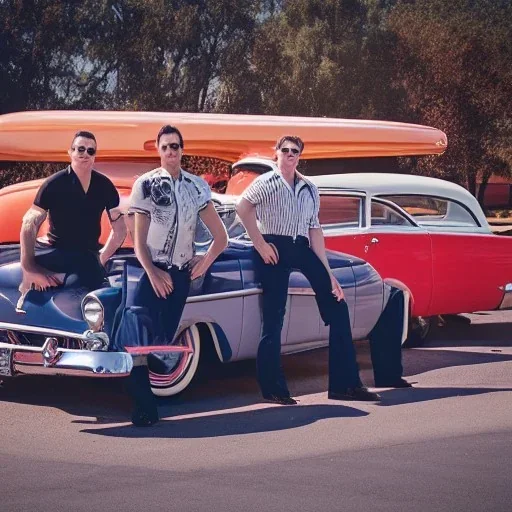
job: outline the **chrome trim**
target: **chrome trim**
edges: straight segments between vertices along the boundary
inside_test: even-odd
[[[84,331],[84,339],[83,344],[85,350],[100,351],[107,351],[109,344],[109,338],[106,332],[102,332],[90,330]]]
[[[44,348],[12,345],[0,342],[0,360],[5,361],[10,361],[10,371],[0,374],[10,376],[18,374],[33,375],[60,375],[94,377],[121,377],[129,375],[133,366],[132,356],[124,352],[110,352],[90,351],[58,348],[50,362],[43,352]],[[2,365],[1,370],[5,371],[5,365]]]
[[[45,367],[50,367],[55,365],[60,357],[60,353],[58,351],[58,342],[57,338],[53,337],[48,337],[42,347],[41,351],[43,358],[43,363]]]
[[[315,294],[314,290],[312,288],[300,287],[294,287],[292,288],[288,288],[288,295],[310,296],[314,296]]]
[[[498,309],[512,309],[512,283],[506,283],[505,285],[501,286],[499,286],[499,289],[504,292],[504,294],[501,302],[499,306],[498,305]]]
[[[202,295],[189,297],[186,302],[191,303],[209,301],[231,298],[248,296],[260,294],[262,293],[261,289],[255,288],[249,288],[251,289],[238,290],[213,294]]]
[[[95,350],[104,351],[108,350],[109,340],[108,334],[102,331],[95,332],[89,329],[81,333],[70,332],[34,326],[29,326],[0,322],[0,330],[8,330],[8,336],[13,346],[22,346],[22,342],[18,338],[15,333],[9,331],[17,331],[27,333],[43,335],[50,337],[62,337],[75,339],[81,341],[85,350]],[[11,344],[6,344],[10,346]]]
[[[0,329],[5,330],[12,330],[17,331],[51,336],[66,337],[84,340],[86,331],[82,334],[74,332],[63,331],[56,329],[34,326],[8,323],[4,322],[0,322]]]
[[[216,294],[201,295],[189,297],[186,302],[191,303],[210,301],[249,296],[261,294],[262,290],[258,288],[252,288],[248,289],[227,292],[223,292]],[[289,287],[288,290],[288,295],[313,295],[315,294],[312,288]]]

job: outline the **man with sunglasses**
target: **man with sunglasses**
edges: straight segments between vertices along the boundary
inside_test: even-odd
[[[256,252],[256,267],[262,286],[262,306],[263,320],[262,333],[257,356],[257,375],[263,397],[272,402],[284,405],[292,405],[298,403],[290,395],[280,363],[281,345],[281,335],[287,299],[289,276],[292,269],[299,269],[309,281],[315,293],[318,306],[323,320],[330,325],[329,344],[329,398],[339,400],[379,401],[381,397],[362,386],[351,334],[350,319],[342,288],[330,269],[326,254],[323,234],[318,216],[320,200],[316,186],[295,170],[305,144],[298,136],[284,136],[276,143],[277,170],[265,173],[256,179],[243,194],[237,206],[237,212],[254,244]]]
[[[179,324],[189,291],[191,281],[204,275],[210,266],[227,245],[227,235],[226,230],[211,200],[211,192],[207,183],[201,178],[183,170],[181,165],[184,143],[182,135],[176,126],[164,125],[157,135],[156,143],[162,166],[139,177],[132,188],[129,213],[135,216],[133,233],[135,253],[144,271],[135,291],[132,304],[127,305],[124,317],[120,324],[118,342],[126,347],[146,343],[159,346],[158,352],[165,352],[167,345],[172,350],[171,344]],[[150,426],[159,420],[156,402],[150,387],[147,357],[134,357],[134,366],[130,378],[130,383],[134,404],[132,423],[138,426]],[[195,256],[194,242],[197,224],[200,218],[212,235],[212,243],[205,255]],[[142,321],[134,320],[133,312],[142,310],[150,319],[150,333],[147,340],[139,339],[132,332],[143,332]],[[166,364],[162,361],[150,355],[154,364]],[[147,350],[146,354],[151,353],[151,347],[141,347]]]
[[[113,183],[106,177],[93,169],[96,152],[96,140],[94,135],[87,131],[79,131],[75,135],[68,153],[72,162],[69,166],[51,176],[43,183],[38,191],[32,206],[24,216],[20,235],[21,259],[23,278],[20,290],[23,294],[32,288],[42,290],[62,284],[57,273],[76,274],[81,285],[90,290],[100,287],[105,279],[104,265],[122,243],[126,234],[126,228],[119,208],[119,195]],[[35,255],[35,249],[38,230],[48,215],[49,220],[48,245],[52,250],[43,254]],[[99,237],[101,232],[101,215],[106,210],[112,228],[106,244],[100,251]]]

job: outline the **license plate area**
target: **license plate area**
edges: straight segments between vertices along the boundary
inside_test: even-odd
[[[13,375],[12,357],[13,357],[11,348],[3,347],[0,350],[0,376],[9,377]]]

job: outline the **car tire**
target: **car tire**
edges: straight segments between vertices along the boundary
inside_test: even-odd
[[[150,380],[153,393],[157,396],[166,397],[177,395],[186,389],[190,384],[196,375],[198,370],[201,354],[201,338],[200,331],[197,325],[192,325],[181,332],[178,336],[173,344],[178,347],[183,347],[183,351],[150,354],[148,357],[148,364]]]
[[[403,348],[417,348],[423,346],[431,333],[432,329],[433,322],[431,317],[419,317],[417,318],[411,318],[409,325],[408,335],[406,339],[402,345]]]

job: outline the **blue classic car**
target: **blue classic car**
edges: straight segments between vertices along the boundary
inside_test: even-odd
[[[0,378],[27,374],[74,375],[89,377],[112,377],[128,375],[132,367],[132,356],[141,351],[148,351],[147,347],[128,347],[128,351],[116,348],[114,335],[120,312],[128,302],[142,271],[133,253],[124,249],[109,264],[109,286],[88,293],[79,286],[74,275],[67,276],[63,286],[43,292],[30,290],[22,302],[18,289],[21,279],[18,245],[11,245],[0,248]],[[152,385],[155,395],[170,396],[182,391],[189,385],[197,371],[202,352],[213,352],[222,363],[255,358],[261,330],[260,297],[261,290],[254,273],[252,244],[245,237],[240,225],[233,223],[234,212],[228,208],[221,216],[228,226],[231,238],[229,245],[202,279],[194,280],[177,335],[165,352],[152,352],[148,357]],[[343,287],[349,308],[354,339],[364,339],[376,324],[390,296],[393,285],[384,281],[370,264],[356,257],[329,251],[328,258],[336,276]],[[321,320],[309,282],[298,272],[293,272],[290,279],[289,295],[282,337],[282,350],[285,354],[327,346],[328,329]],[[198,252],[206,250],[209,243],[208,233],[198,228],[197,238]],[[407,334],[407,323],[403,322],[403,340]],[[407,320],[408,303],[406,299],[404,316]]]

